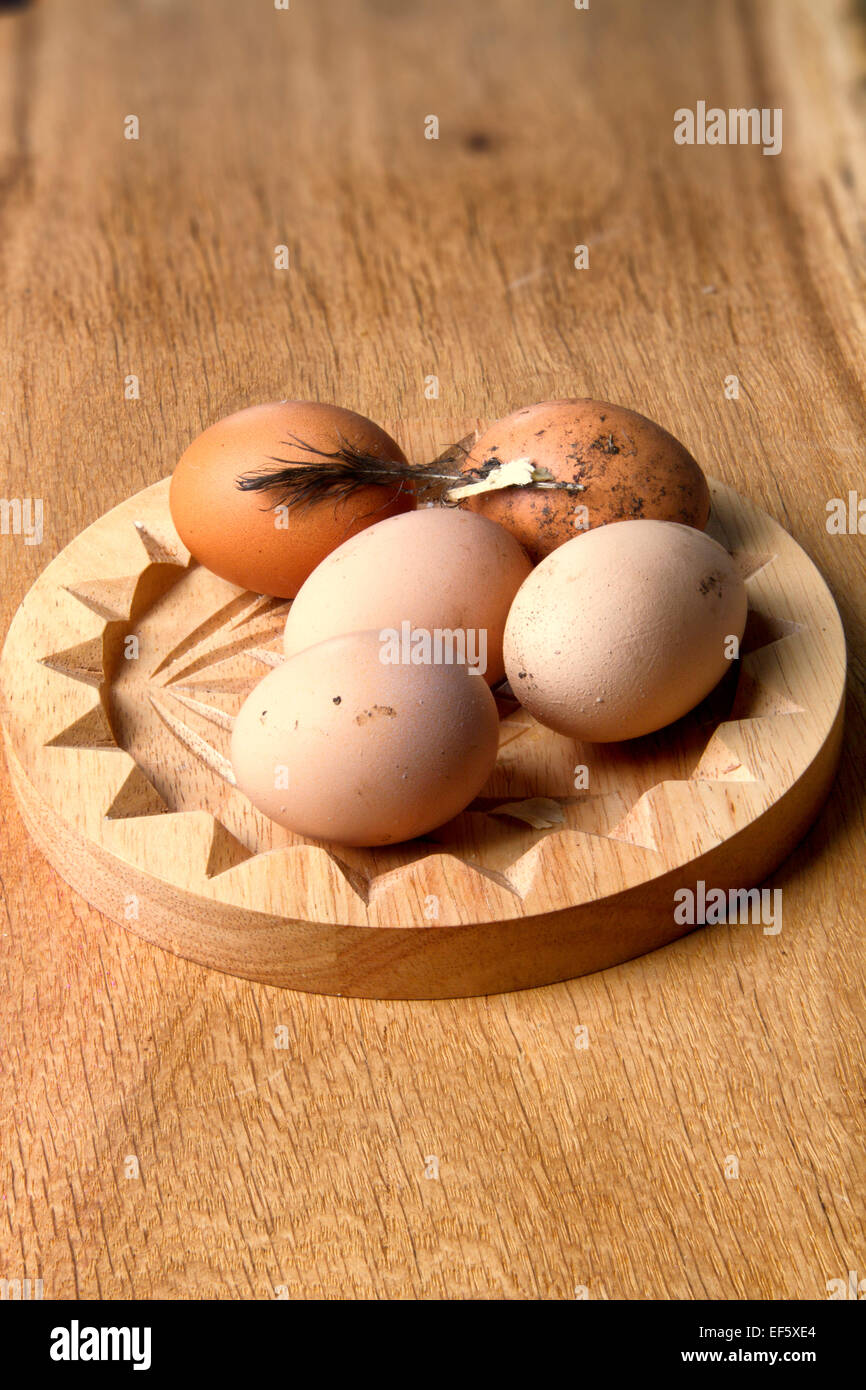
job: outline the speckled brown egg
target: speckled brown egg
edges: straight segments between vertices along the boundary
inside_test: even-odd
[[[170,509],[176,529],[195,559],[221,577],[247,590],[287,598],[293,597],[316,565],[340,544],[370,525],[415,507],[415,495],[408,485],[368,486],[341,500],[325,497],[309,506],[279,509],[280,490],[262,492],[242,491],[236,484],[241,475],[278,469],[277,459],[307,464],[321,461],[319,455],[303,449],[297,441],[324,452],[332,452],[346,444],[369,455],[404,464],[405,458],[398,444],[377,424],[352,411],[324,403],[292,401],[251,406],[216,422],[190,443],[175,469],[170,485]]]
[[[535,562],[584,531],[613,522],[634,519],[668,520],[704,529],[710,513],[709,489],[701,468],[681,443],[655,422],[622,406],[588,399],[551,401],[527,406],[496,422],[480,436],[464,463],[465,470],[476,469],[493,460],[501,463],[529,457],[537,467],[548,469],[556,481],[578,484],[582,491],[540,490],[516,486],[474,496],[462,504],[505,526],[520,541]]]
[[[681,524],[646,520],[608,525],[588,532],[558,548],[538,566],[520,588],[508,617],[504,643],[506,672],[516,697],[543,725],[585,742],[609,742],[640,737],[671,723],[699,703],[717,684],[737,656],[746,621],[748,603],[745,586],[728,552],[706,534]]]
[[[463,666],[392,664],[382,660],[383,648],[378,631],[348,633],[304,650],[268,674],[248,696],[234,722],[230,755],[238,786],[264,815],[304,836],[345,845],[372,846],[402,841],[423,834],[455,816],[479,793],[493,769],[497,757],[499,720],[494,698],[484,680]]]

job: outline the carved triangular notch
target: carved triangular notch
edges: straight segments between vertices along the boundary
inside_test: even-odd
[[[219,822],[215,822],[205,873],[207,877],[211,878],[231,869],[253,857],[253,852],[245,846]]]
[[[634,846],[658,852],[659,848],[655,814],[652,798],[647,794],[643,794],[631,808],[625,817],[607,832],[606,838],[627,843]]]
[[[159,564],[175,564],[184,566],[188,563],[189,553],[178,538],[168,537],[159,534],[152,524],[135,520],[134,525],[139,538],[151,562]]]
[[[103,652],[103,640],[101,636],[41,658],[42,664],[72,679],[94,687],[99,687],[104,681]]]
[[[749,609],[747,621],[740,647],[741,656],[803,631],[803,625],[796,622],[777,618],[754,609]]]
[[[803,708],[782,693],[766,685],[766,683],[751,676],[746,670],[742,668],[733,706],[729,715],[730,721],[792,715],[804,712]]]
[[[118,747],[105,713],[100,704],[65,728],[47,743],[47,747],[88,748],[97,750],[114,749]]]
[[[114,621],[127,619],[131,613],[136,590],[140,576],[138,574],[109,580],[99,580],[86,582],[67,587],[67,591],[86,607],[105,620]]]
[[[722,738],[716,733],[711,739],[699,762],[691,773],[691,779],[701,781],[722,781],[755,782],[760,780],[748,766],[744,764],[738,754],[728,747]]]
[[[159,815],[168,812],[170,808],[137,766],[130,774],[114,798],[105,814],[107,819],[114,820]]]
[[[756,575],[777,557],[774,553],[765,553],[757,554],[751,551],[740,550],[731,553],[731,557],[738,574],[745,582]]]

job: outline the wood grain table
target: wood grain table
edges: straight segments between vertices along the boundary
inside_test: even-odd
[[[219,416],[253,402],[290,397],[332,399],[405,431],[419,449],[444,445],[440,420],[494,418],[526,402],[567,394],[611,398],[651,415],[680,436],[707,469],[777,517],[816,561],[835,593],[849,639],[851,687],[843,768],[823,816],[768,886],[783,889],[783,931],[717,926],[616,969],[552,988],[456,1002],[375,1003],[292,994],[212,973],[149,947],[91,910],[49,868],[25,835],[5,779],[2,794],[2,1126],[0,1277],[42,1279],[45,1297],[117,1298],[826,1298],[828,1280],[866,1275],[856,1078],[862,1068],[864,639],[864,536],[827,532],[827,503],[865,485],[863,221],[866,13],[846,0],[656,0],[656,4],[513,0],[467,6],[460,0],[292,0],[289,9],[219,0],[41,1],[0,12],[0,232],[4,496],[44,499],[44,540],[0,535],[2,630],[39,571],[79,530],[126,496],[169,473],[188,440]],[[783,109],[783,149],[674,144],[674,111],[697,104]]]

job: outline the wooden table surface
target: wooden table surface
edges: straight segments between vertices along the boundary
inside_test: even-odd
[[[169,473],[186,443],[212,420],[249,403],[287,397],[331,399],[392,425],[417,452],[446,442],[441,421],[498,416],[526,402],[570,394],[609,398],[648,413],[680,436],[710,474],[734,485],[782,522],[818,563],[837,599],[850,643],[851,694],[842,771],[823,816],[769,886],[783,888],[783,932],[717,926],[601,975],[525,993],[455,1002],[383,1003],[293,995],[212,973],[151,948],[94,912],[51,871],[25,835],[4,776],[2,815],[2,1126],[0,1277],[43,1279],[45,1298],[443,1298],[826,1298],[827,1280],[865,1274],[855,1080],[862,1055],[863,793],[858,757],[864,743],[864,536],[827,533],[827,501],[864,485],[864,6],[825,0],[621,0],[578,11],[567,0],[290,2],[136,0],[42,0],[0,13],[0,264],[2,268],[2,431],[6,496],[44,499],[44,542],[0,536],[2,631],[37,574],[78,531],[130,493]],[[697,103],[783,108],[783,148],[675,146],[673,112]],[[574,268],[577,245],[589,246],[589,269]],[[139,117],[139,139],[123,138],[128,116]],[[436,115],[439,140],[425,139],[425,118]]]

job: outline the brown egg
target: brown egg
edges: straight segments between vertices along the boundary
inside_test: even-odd
[[[607,742],[637,738],[671,723],[699,703],[722,678],[737,655],[746,622],[748,603],[746,588],[728,552],[707,534],[681,524],[644,520],[599,528],[571,540],[540,563],[520,588],[509,613],[504,642],[506,672],[516,697],[540,723],[583,742]]]
[[[453,507],[423,507],[409,514],[381,522],[338,548],[315,571],[300,590],[287,618],[283,647],[288,656],[334,635],[371,628],[392,633],[394,645],[409,651],[419,664],[427,660],[462,661],[478,667],[491,685],[503,676],[502,637],[511,601],[531,568],[528,557],[507,530],[487,520]]]
[[[622,406],[586,399],[551,401],[527,406],[494,423],[477,441],[463,465],[465,469],[477,468],[493,458],[503,463],[524,457],[550,472],[556,481],[580,484],[582,491],[540,490],[516,486],[473,496],[463,504],[508,528],[536,562],[583,531],[613,522],[631,519],[669,520],[704,529],[709,516],[710,500],[706,479],[696,461],[672,435],[647,418]]]
[[[328,404],[295,401],[252,406],[218,421],[190,443],[175,469],[170,486],[170,509],[177,532],[197,561],[226,580],[255,592],[291,599],[317,564],[344,541],[377,521],[414,508],[415,496],[408,486],[366,487],[342,501],[324,498],[308,507],[275,508],[280,492],[241,491],[235,484],[239,475],[279,468],[274,458],[305,463],[322,461],[298,446],[297,438],[317,450],[333,452],[346,443],[370,455],[405,464],[405,456],[395,441],[375,423],[349,410]]]
[[[239,787],[266,816],[302,835],[346,845],[383,845],[421,835],[457,815],[481,790],[496,763],[500,725],[495,701],[485,681],[462,665],[422,665],[383,662],[383,643],[377,631],[340,635],[298,653],[263,678],[244,702],[233,724],[231,760]]]

